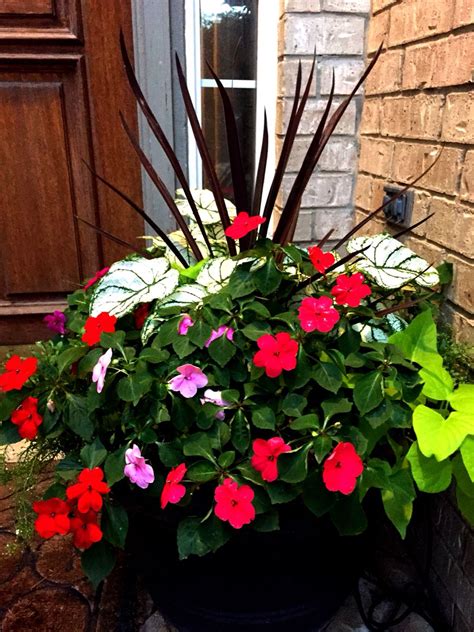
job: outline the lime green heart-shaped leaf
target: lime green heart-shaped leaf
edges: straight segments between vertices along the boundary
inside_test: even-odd
[[[455,411],[451,413],[447,419],[443,418],[440,413],[425,406],[421,405],[415,409],[413,417],[413,424],[418,443],[420,450],[425,457],[435,456],[438,461],[444,460],[456,451],[461,445],[467,436],[474,433],[474,419],[472,415],[462,412]]]

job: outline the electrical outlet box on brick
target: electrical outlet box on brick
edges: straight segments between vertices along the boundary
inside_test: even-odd
[[[387,184],[384,188],[384,194],[383,203],[387,204],[384,208],[384,214],[387,221],[402,226],[409,226],[411,223],[414,199],[414,193],[411,191],[406,191],[397,197],[395,197],[402,189],[399,187],[395,187]],[[389,201],[394,198],[392,202]]]

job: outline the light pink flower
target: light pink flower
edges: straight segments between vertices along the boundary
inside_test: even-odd
[[[103,389],[107,370],[112,358],[112,349],[108,349],[104,354],[100,356],[98,361],[93,369],[92,376],[92,381],[97,384],[96,388],[98,393],[101,393]]]
[[[132,448],[127,449],[125,453],[125,460],[126,464],[124,470],[124,474],[129,478],[132,483],[138,485],[141,489],[146,489],[150,484],[154,482],[154,472],[152,466],[146,463],[146,459],[141,454],[141,450],[137,445],[133,444]]]
[[[179,392],[184,398],[190,398],[194,396],[199,388],[206,386],[208,382],[208,379],[204,373],[197,367],[191,364],[186,364],[177,368],[177,370],[180,375],[173,378],[168,382],[171,390]]]
[[[230,403],[223,399],[221,391],[215,391],[211,389],[207,389],[204,392],[204,396],[200,400],[201,404],[210,403],[220,407],[226,407],[230,405]],[[215,415],[215,418],[222,420],[225,418],[225,414],[223,410],[218,410]]]
[[[211,336],[209,338],[206,342],[205,345],[206,348],[209,347],[212,342],[224,335],[225,335],[228,340],[233,341],[234,329],[226,325],[222,325],[216,330],[212,330]]]
[[[194,325],[194,322],[190,316],[186,314],[183,317],[180,321],[178,325],[178,333],[181,335],[186,335],[188,331],[188,329]]]

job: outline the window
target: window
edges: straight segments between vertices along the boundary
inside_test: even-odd
[[[278,2],[266,2],[255,0],[187,0],[185,34],[186,41],[187,79],[220,182],[226,197],[232,199],[233,195],[222,105],[216,84],[207,65],[207,61],[222,81],[229,93],[235,112],[241,145],[242,158],[250,186],[253,182],[263,129],[263,109],[267,112],[270,141],[274,141],[274,121],[276,100],[277,34]],[[188,146],[190,185],[196,188],[209,188],[193,136],[189,133]],[[269,153],[270,164],[274,157],[274,145],[270,144]]]

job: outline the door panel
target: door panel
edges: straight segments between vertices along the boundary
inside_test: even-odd
[[[136,130],[136,107],[121,67],[118,38],[121,27],[131,44],[130,0],[85,0],[81,2],[62,0],[0,0],[0,344],[23,343],[48,336],[41,319],[45,314],[65,304],[65,296],[96,270],[124,256],[127,250],[99,237],[92,229],[76,219],[77,215],[138,246],[137,236],[143,233],[143,222],[126,206],[95,180],[84,163],[90,165],[137,201],[141,203],[140,168],[120,123],[119,109]]]

